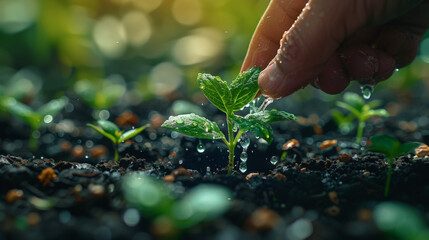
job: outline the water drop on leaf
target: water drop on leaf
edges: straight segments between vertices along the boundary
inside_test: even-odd
[[[374,89],[375,88],[371,85],[368,84],[361,86],[362,95],[364,99],[370,99]]]
[[[271,164],[276,165],[278,161],[278,157],[276,156],[272,156],[270,160]]]
[[[240,156],[240,158],[242,162],[246,162],[248,159],[248,155],[246,151],[243,151]]]
[[[243,133],[240,139],[240,145],[245,149],[247,149],[250,144],[250,139],[246,133]]]
[[[200,154],[201,153],[205,152],[205,146],[200,139],[198,146],[197,144],[197,150]]]
[[[239,168],[240,172],[244,173],[245,172],[247,171],[247,164],[245,162],[241,162]]]

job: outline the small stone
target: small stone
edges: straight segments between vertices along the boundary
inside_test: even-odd
[[[245,227],[251,231],[268,231],[273,229],[277,224],[281,218],[280,215],[266,207],[261,207],[254,211],[248,219],[246,220]]]
[[[335,217],[339,215],[341,211],[340,212],[340,208],[336,206],[331,206],[333,207],[326,208],[324,212],[328,215],[332,217]]]
[[[325,140],[325,142],[324,140],[320,146],[320,150],[326,149],[326,148],[337,145],[338,141],[336,140]]]
[[[246,175],[245,179],[248,181],[252,178],[252,177],[257,176],[260,174],[258,173],[250,173]]]
[[[161,126],[164,121],[164,117],[160,114],[153,114],[151,118],[150,119],[150,123],[152,128],[157,128]]]
[[[301,168],[300,171],[303,172],[307,171],[307,168],[303,167],[305,168]]]
[[[40,221],[41,219],[39,214],[34,212],[27,214],[27,221],[28,225],[32,227],[37,225]]]
[[[425,157],[429,155],[429,146],[425,144],[420,145],[418,148],[415,149],[415,153],[417,157]]]
[[[79,145],[75,146],[72,150],[71,155],[73,158],[83,158],[85,155],[85,150],[83,146]]]
[[[166,175],[163,179],[164,182],[170,182],[168,183],[174,182],[175,178],[173,175]]]
[[[331,192],[330,193],[329,191],[328,196],[331,202],[335,204],[335,205],[339,205],[339,198],[337,193],[333,191]]]
[[[102,197],[105,193],[105,187],[101,185],[95,184],[89,184],[88,186],[88,190],[89,190],[92,196],[97,197]]]
[[[366,177],[370,176],[371,173],[368,171],[364,171],[363,174],[363,176],[367,176]]]
[[[175,177],[180,176],[185,176],[192,177],[192,175],[184,168],[183,167],[179,167],[178,169],[173,170],[171,174]]]
[[[57,176],[53,168],[47,168],[43,170],[42,171],[37,177],[39,181],[42,186],[46,186],[50,184],[53,179],[57,178]]]
[[[274,175],[274,178],[281,181],[286,181],[287,179],[288,178],[284,175],[280,173],[278,173]]]
[[[67,152],[72,150],[72,144],[68,141],[63,141],[62,143],[61,141],[60,148],[62,151],[66,151]]]
[[[368,209],[360,209],[357,214],[357,218],[361,221],[370,221],[372,218],[372,211]]]
[[[299,141],[295,139],[292,139],[288,141],[282,146],[282,151],[286,151],[293,148],[297,147],[301,146],[300,145]]]
[[[342,162],[347,163],[351,161],[352,157],[351,155],[344,153],[340,155],[338,156],[340,157],[338,157],[341,163]]]
[[[16,189],[12,189],[7,192],[6,197],[5,199],[7,203],[11,204],[19,200],[23,199],[24,194],[22,190]]]
[[[91,158],[98,158],[104,156],[106,156],[109,152],[109,151],[106,147],[101,145],[97,145],[90,149],[89,152]]]
[[[119,126],[121,127],[129,125],[134,126],[138,125],[139,121],[139,120],[138,116],[130,111],[126,111],[120,115],[115,119],[115,123]]]

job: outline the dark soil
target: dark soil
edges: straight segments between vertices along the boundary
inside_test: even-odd
[[[142,139],[124,143],[121,147],[121,160],[117,163],[107,160],[112,159],[111,153],[92,157],[89,150],[97,146],[111,147],[109,142],[85,128],[85,124],[91,121],[89,110],[75,102],[75,110],[60,116],[57,122],[73,119],[71,132],[61,132],[52,128],[42,129],[42,136],[51,134],[53,138],[41,137],[40,150],[33,155],[25,147],[26,131],[15,131],[23,126],[13,121],[0,121],[3,130],[0,164],[0,239],[165,239],[165,232],[154,226],[153,219],[142,217],[136,226],[128,226],[122,217],[129,207],[125,201],[121,189],[122,177],[138,170],[162,180],[176,169],[183,168],[170,185],[177,188],[184,188],[182,195],[190,189],[203,183],[213,183],[228,187],[233,193],[230,209],[218,219],[175,233],[175,237],[184,239],[386,239],[375,224],[372,215],[375,206],[381,202],[394,201],[403,202],[415,208],[429,220],[429,158],[416,158],[411,154],[397,158],[394,164],[390,194],[387,198],[383,196],[388,164],[382,155],[364,151],[366,137],[360,146],[352,142],[354,132],[344,135],[339,134],[335,125],[326,109],[316,109],[313,119],[303,113],[308,109],[291,107],[290,112],[307,116],[298,122],[274,124],[275,140],[271,146],[253,138],[249,151],[248,170],[244,174],[237,170],[230,176],[225,174],[227,154],[226,148],[219,142],[205,141],[206,151],[200,154],[195,150],[198,140],[175,134],[164,129],[154,128],[144,131]],[[429,112],[424,102],[415,105],[395,104],[401,109],[396,115],[386,120],[375,118],[369,123],[364,135],[369,136],[379,133],[388,133],[404,141],[429,142]],[[142,106],[132,107],[132,111],[148,118],[154,117],[153,106],[165,106],[162,116],[168,116],[168,103],[161,101]],[[300,142],[300,146],[289,151],[285,161],[279,161],[274,167],[270,162],[271,156],[281,157],[281,146],[293,137]],[[57,177],[43,187],[38,178],[42,171],[51,167]],[[204,110],[222,126],[223,117],[210,106],[205,106]],[[323,140],[338,140],[337,144],[322,150],[319,147]],[[299,231],[308,235],[297,236],[294,232],[298,222],[311,228]],[[73,155],[74,148],[79,145],[85,150],[84,155]],[[122,111],[113,110],[110,119],[116,118]],[[71,148],[65,149],[64,142],[70,143]],[[237,159],[242,150],[237,147]]]

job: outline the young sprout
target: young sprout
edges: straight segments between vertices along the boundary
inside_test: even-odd
[[[111,140],[114,146],[114,159],[115,161],[119,161],[118,147],[119,143],[123,142],[137,135],[149,126],[149,124],[144,125],[144,126],[126,131],[127,132],[120,131],[119,127],[114,123],[106,120],[98,120],[97,123],[98,127],[92,124],[87,124],[87,126],[89,126],[102,135]]]
[[[412,151],[420,145],[420,143],[413,143],[415,142],[402,144],[395,138],[387,135],[376,135],[371,137],[370,138],[371,144],[368,148],[367,151],[378,152],[384,154],[388,159],[388,173],[386,182],[384,195],[387,197],[389,192],[392,169],[393,160],[398,157],[408,153]]]
[[[283,111],[259,109],[259,111],[253,112],[243,117],[234,114],[235,111],[239,111],[255,98],[259,90],[257,81],[260,72],[260,68],[253,68],[242,73],[233,81],[229,84],[217,76],[213,76],[209,74],[198,74],[198,80],[199,86],[209,101],[226,114],[227,132],[227,139],[216,123],[193,113],[175,116],[171,116],[162,126],[189,136],[206,139],[221,139],[229,149],[229,155],[228,174],[231,174],[234,166],[234,150],[240,138],[244,132],[249,131],[253,132],[256,136],[264,139],[270,144],[273,140],[273,131],[269,123],[285,120],[296,120],[294,115]],[[238,133],[234,133],[235,127],[236,125]]]
[[[358,94],[352,93],[346,93],[343,98],[345,98],[343,102],[337,100],[337,106],[344,109],[349,111],[351,115],[344,116],[337,111],[333,113],[334,120],[338,123],[340,128],[348,128],[350,123],[356,118],[358,119],[358,125],[356,139],[356,143],[360,143],[363,133],[365,125],[366,120],[374,116],[388,117],[389,116],[388,112],[384,109],[374,109],[382,104],[378,101],[373,101],[366,103]]]
[[[29,148],[34,151],[37,150],[37,132],[44,124],[48,124],[52,122],[53,118],[57,115],[59,111],[63,109],[68,102],[68,97],[63,97],[58,99],[52,100],[39,108],[37,111],[32,110],[30,107],[20,102],[13,98],[8,98],[5,100],[5,104],[7,111],[18,118],[25,123],[30,126],[31,130],[29,141]]]

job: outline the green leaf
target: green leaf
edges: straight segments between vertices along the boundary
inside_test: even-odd
[[[392,158],[396,157],[395,155],[396,149],[400,146],[400,142],[395,138],[388,135],[376,135],[371,137],[370,138],[371,144],[368,148],[367,150],[369,151],[378,152],[385,154],[387,158]]]
[[[97,126],[88,123],[87,126],[91,127],[93,129],[102,135],[106,137],[112,141],[114,143],[118,143],[117,138],[116,139],[115,135],[110,134],[106,132],[102,129],[101,129]]]
[[[6,106],[9,112],[27,124],[33,129],[38,129],[42,123],[42,120],[43,116],[33,111],[31,108],[24,104],[18,101],[13,98],[10,98],[6,100]]]
[[[53,117],[61,110],[66,106],[68,102],[68,98],[67,97],[63,97],[61,98],[52,100],[39,108],[37,111],[39,114],[43,116],[50,115]]]
[[[418,143],[413,142],[409,143],[401,144],[398,149],[396,154],[397,156],[401,156],[411,152],[416,148],[420,146],[421,144],[422,143]]]
[[[233,111],[237,111],[243,108],[247,104],[255,98],[259,90],[258,82],[258,78],[260,73],[260,68],[252,68],[249,70],[241,73],[230,85],[231,92],[232,96],[233,106]]]
[[[234,101],[233,103],[231,92],[227,82],[223,81],[217,76],[213,76],[209,74],[203,74],[199,73],[198,78],[199,86],[209,101],[214,105],[220,110],[226,113],[232,113]]]
[[[358,118],[360,118],[361,114],[360,110],[357,109],[351,105],[345,102],[339,102],[341,101],[337,102],[336,103],[337,106],[349,111],[353,114]]]
[[[206,139],[220,139],[224,138],[224,134],[220,130],[216,122],[212,122],[205,118],[192,113],[190,114],[180,115],[176,116],[172,116],[162,124],[162,126],[177,132],[191,136]]]
[[[359,111],[362,109],[365,104],[365,103],[364,99],[357,94],[355,93],[345,93],[343,97],[344,101],[344,102],[348,104],[354,108]]]
[[[273,131],[271,127],[267,124],[264,123],[261,119],[257,118],[252,118],[256,116],[252,114],[250,114],[243,118],[235,115],[232,117],[234,122],[239,126],[240,130],[249,131],[253,133],[258,137],[265,139],[270,145],[273,140]]]
[[[114,123],[110,121],[106,120],[98,120],[97,123],[104,131],[114,136],[117,136],[117,133],[121,131],[120,130],[118,126]]]
[[[365,120],[374,116],[389,117],[389,113],[384,109],[378,109],[376,110],[370,110],[366,112],[364,112],[363,116],[362,114],[362,118]]]
[[[137,135],[148,127],[149,126],[148,124],[139,128],[133,129],[132,129],[124,133],[120,136],[119,142],[122,142],[131,138]]]
[[[245,118],[246,119],[255,121],[259,121],[266,124],[280,121],[289,120],[295,120],[297,119],[295,115],[288,113],[284,111],[279,111],[275,109],[271,109],[273,110],[267,110],[254,113],[246,115]]]

